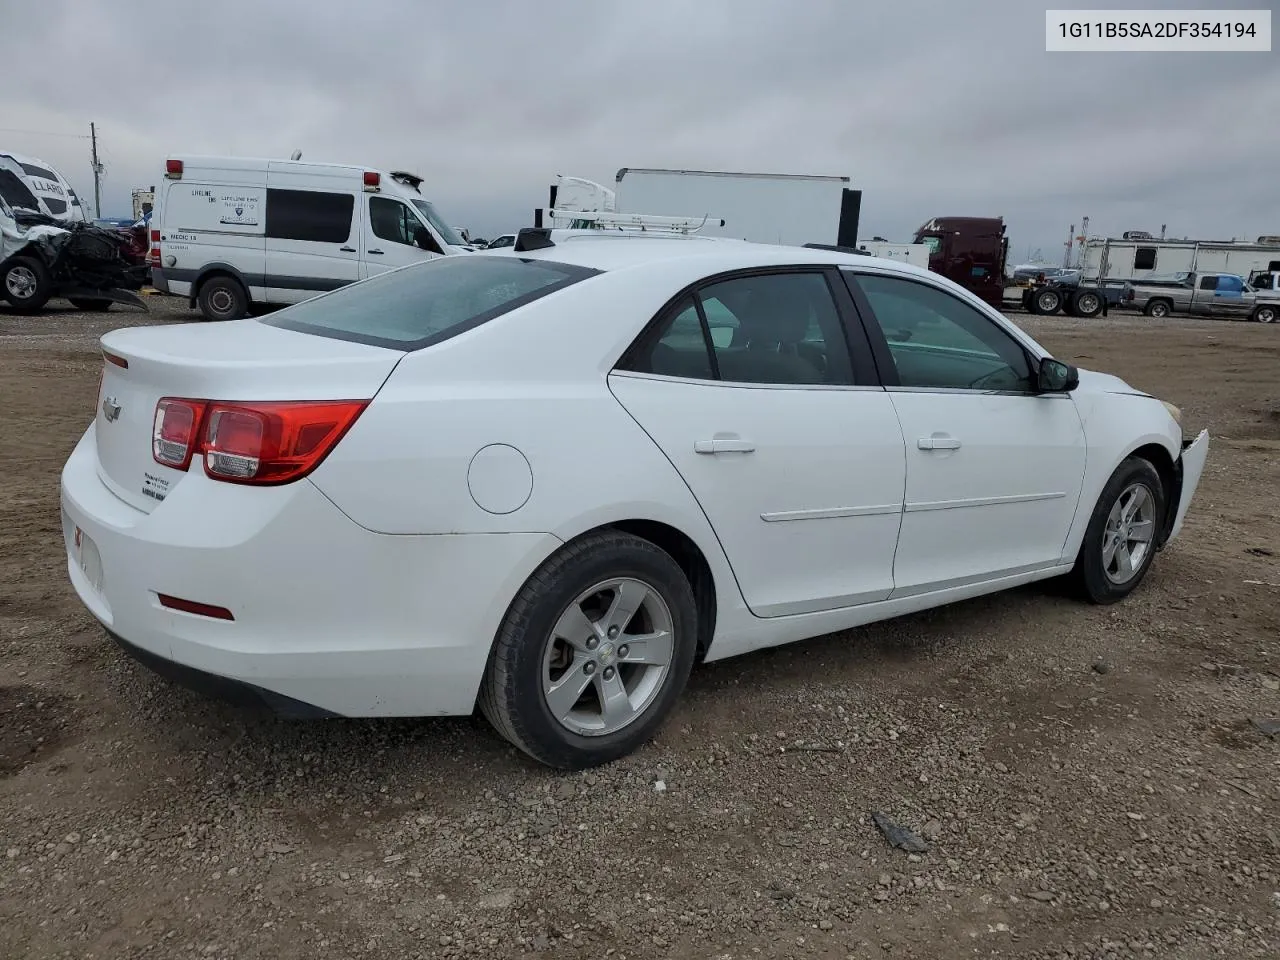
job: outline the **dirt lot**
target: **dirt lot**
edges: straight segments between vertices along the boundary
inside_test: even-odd
[[[479,721],[288,723],[212,703],[159,680],[107,643],[66,583],[57,501],[58,470],[91,417],[100,366],[95,337],[112,326],[177,319],[186,313],[156,299],[153,314],[0,316],[0,958],[84,958],[611,957],[1019,958],[1280,956],[1280,745],[1250,725],[1250,718],[1280,716],[1280,332],[1269,326],[1192,321],[1019,319],[1063,359],[1116,373],[1184,408],[1187,430],[1212,430],[1210,461],[1182,537],[1161,556],[1141,591],[1114,608],[1087,607],[1044,585],[699,669],[678,712],[657,740],[629,759],[585,775],[555,775],[519,757]],[[934,838],[923,856],[889,849],[870,821],[876,808]]]

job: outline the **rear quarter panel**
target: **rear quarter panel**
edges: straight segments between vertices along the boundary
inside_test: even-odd
[[[566,541],[597,526],[630,518],[668,523],[691,538],[707,558],[720,589],[737,589],[712,528],[678,472],[608,390],[607,375],[621,353],[649,319],[683,283],[676,277],[674,287],[620,274],[589,279],[437,345],[406,355],[361,418],[312,476],[313,482],[355,522],[373,531],[390,534],[496,533],[551,533]],[[515,448],[527,464],[528,495],[523,504],[505,513],[488,512],[475,501],[469,476],[476,454],[493,444]],[[518,487],[526,470],[513,454],[505,453],[512,485]],[[607,278],[609,296],[603,300],[588,287]]]

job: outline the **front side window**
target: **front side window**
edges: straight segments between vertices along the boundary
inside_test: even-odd
[[[677,303],[646,341],[638,343],[619,366],[627,370],[696,379],[716,379],[727,382],[782,385],[848,385],[854,383],[846,338],[837,307],[823,273],[815,272],[756,274],[712,283]]]
[[[893,277],[860,274],[855,280],[864,293],[887,342],[901,386],[928,389],[994,390],[1034,392],[1034,382],[1026,353],[1012,337],[974,307],[931,285]]]
[[[1240,277],[1232,275],[1222,276],[1218,278],[1217,291],[1221,293],[1239,294],[1243,292],[1243,283]]]
[[[1219,278],[1215,275],[1209,275],[1201,278],[1199,286],[1201,290],[1206,290],[1210,291],[1218,289]]]
[[[414,245],[414,236],[421,223],[405,204],[396,200],[380,197],[371,197],[369,201],[369,213],[372,232],[379,238],[404,245]]]
[[[419,349],[440,342],[600,272],[592,269],[549,261],[460,255],[438,258],[378,275],[287,308],[261,320],[264,324],[318,335],[407,351]]]
[[[268,238],[344,244],[350,236],[354,210],[354,195],[316,191],[273,189],[267,189],[265,233]]]

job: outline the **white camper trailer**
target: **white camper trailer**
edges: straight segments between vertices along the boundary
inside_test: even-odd
[[[13,209],[31,209],[63,222],[83,222],[89,219],[79,198],[66,180],[53,166],[42,160],[0,149],[0,193]]]
[[[1090,238],[1085,245],[1083,261],[1083,275],[1086,281],[1097,279],[1132,281],[1140,281],[1188,272],[1229,273],[1247,277],[1258,271],[1280,270],[1280,236],[1263,236],[1257,242]]]

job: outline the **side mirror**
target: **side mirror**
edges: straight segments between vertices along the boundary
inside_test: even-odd
[[[1049,393],[1068,392],[1075,389],[1079,384],[1079,372],[1074,366],[1049,358],[1040,361],[1037,380],[1037,387],[1040,392]]]
[[[419,247],[429,252],[439,254],[443,253],[428,230],[422,226],[418,226],[414,233],[414,243]]]

